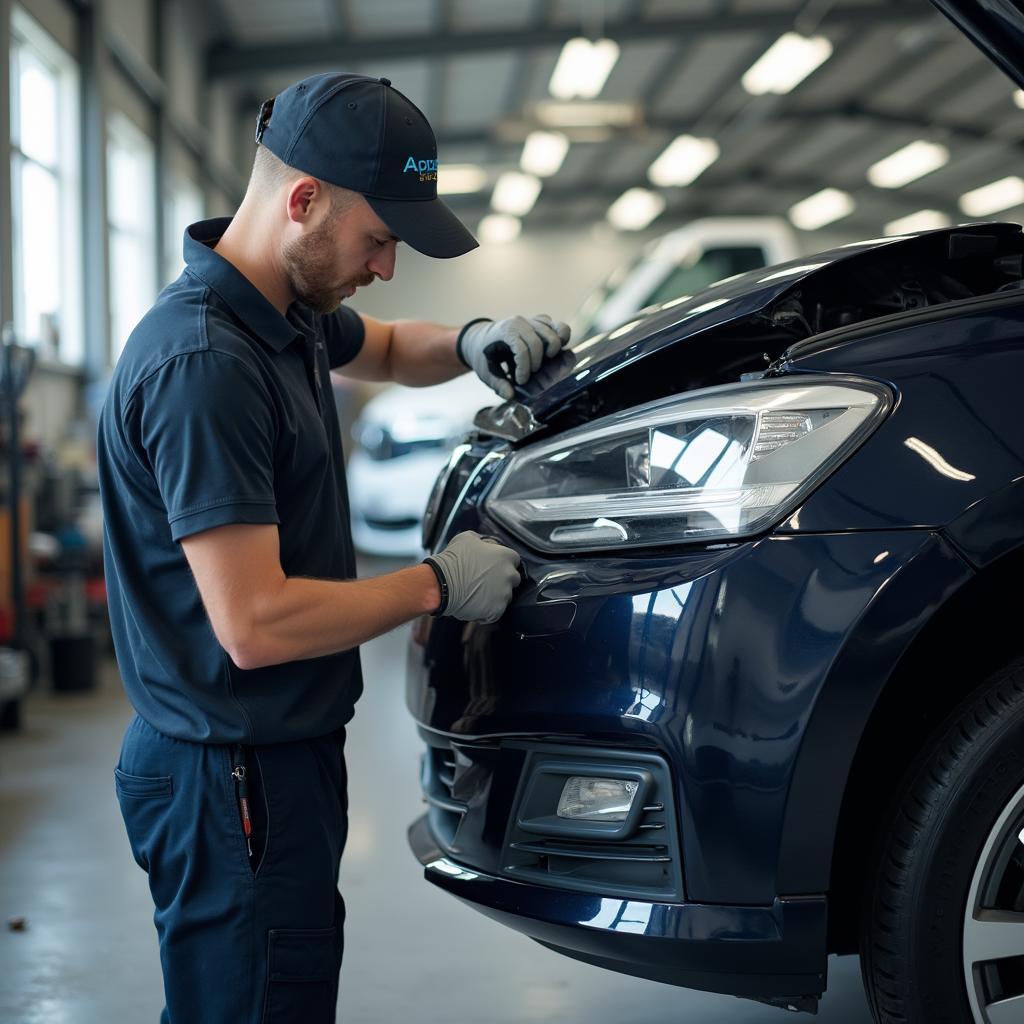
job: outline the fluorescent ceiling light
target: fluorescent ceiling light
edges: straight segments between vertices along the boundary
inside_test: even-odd
[[[549,84],[549,92],[556,98],[566,100],[576,98],[593,99],[599,95],[619,55],[619,45],[609,38],[592,41],[581,36],[568,40],[563,47]]]
[[[440,164],[438,171],[438,179],[437,188],[439,194],[463,194],[481,191],[487,185],[487,173],[480,167],[470,164]]]
[[[502,244],[510,242],[517,238],[521,231],[521,222],[518,218],[505,214],[496,213],[487,215],[481,219],[477,229],[477,235],[480,242],[487,244]]]
[[[934,210],[922,210],[892,221],[885,225],[884,230],[886,235],[898,235],[947,227],[951,224],[950,218],[942,212]]]
[[[524,172],[543,177],[551,176],[559,170],[569,149],[569,140],[563,133],[554,132],[534,131],[527,137],[519,164]]]
[[[672,142],[651,165],[648,171],[648,176],[653,183],[660,186],[685,186],[691,183],[709,166],[717,160],[720,154],[720,148],[714,140],[709,138],[698,138],[688,135],[680,135]]]
[[[968,215],[974,217],[983,217],[1024,203],[1024,179],[1017,176],[1009,176],[997,181],[968,192],[961,196],[959,200],[960,208]]]
[[[541,181],[536,176],[513,171],[501,174],[492,193],[491,206],[496,211],[515,216],[523,216],[531,210],[541,190]]]
[[[631,188],[621,195],[610,207],[607,214],[608,220],[616,227],[622,230],[641,230],[649,224],[664,210],[667,201],[657,192],[641,188]]]
[[[949,150],[944,146],[921,140],[911,143],[872,165],[867,172],[868,180],[877,187],[890,188],[899,188],[945,165],[949,160]]]
[[[789,92],[829,58],[832,52],[832,45],[828,38],[823,36],[806,37],[789,31],[780,37],[747,71],[741,79],[744,89],[755,96],[769,93],[784,94]]]
[[[795,204],[788,212],[791,222],[799,229],[812,231],[849,215],[855,208],[854,200],[848,193],[834,188],[827,188]]]
[[[1018,108],[1024,109],[1024,89],[1016,89],[1013,94],[1013,101]]]
[[[534,116],[539,123],[552,128],[628,127],[637,123],[640,118],[639,104],[628,102],[596,101],[562,101],[544,100],[534,106]]]

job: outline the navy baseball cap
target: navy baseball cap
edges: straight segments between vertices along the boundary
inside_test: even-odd
[[[344,73],[325,73],[300,80],[261,106],[255,138],[287,165],[327,182],[360,193],[394,234],[424,255],[441,258],[457,257],[477,247],[476,239],[437,195],[437,145],[432,129],[422,112],[386,79]]]

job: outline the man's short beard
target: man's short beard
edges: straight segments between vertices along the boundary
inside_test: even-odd
[[[282,260],[291,288],[297,299],[318,313],[324,315],[334,312],[341,304],[343,286],[339,286],[333,274],[336,260],[333,239],[337,214],[331,214],[306,237],[296,239],[285,244],[282,251]]]

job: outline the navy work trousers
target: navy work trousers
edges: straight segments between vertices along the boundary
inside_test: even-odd
[[[135,861],[147,872],[154,902],[166,1001],[161,1024],[334,1024],[343,941],[344,905],[336,883],[347,830],[347,804],[343,732],[306,741],[244,748],[254,829],[254,856],[249,857],[232,770],[236,756],[231,747],[187,742],[165,736],[136,715],[126,731],[115,776],[115,787]]]

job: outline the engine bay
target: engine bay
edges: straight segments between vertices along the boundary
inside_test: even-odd
[[[806,352],[810,346],[838,341],[836,333],[890,317],[924,313],[959,302],[998,295],[1003,292],[1024,292],[1024,236],[1018,224],[987,224],[906,237],[890,244],[864,248],[820,262],[813,256],[799,262],[795,270],[807,272],[756,312],[730,318],[697,333],[684,329],[685,319],[676,326],[661,315],[666,306],[651,312],[634,330],[640,355],[614,366],[537,417],[544,423],[543,434],[555,433],[640,403],[674,394],[766,374],[777,360]],[[649,323],[652,344],[646,353],[640,329]],[[563,380],[574,371],[572,351],[559,377]],[[757,283],[771,279],[761,271],[743,276]],[[713,287],[693,301],[715,293]]]

